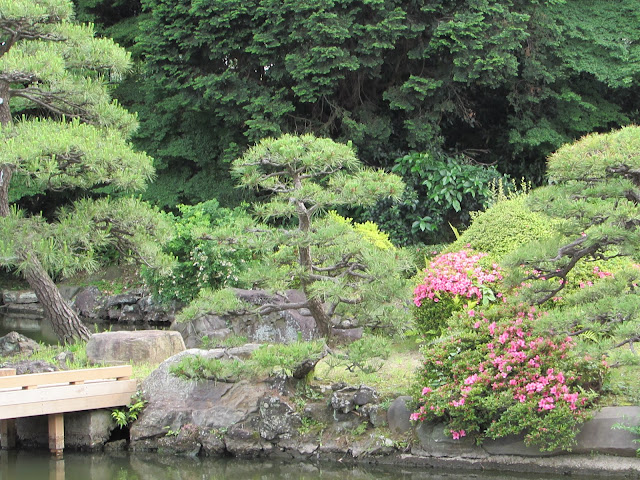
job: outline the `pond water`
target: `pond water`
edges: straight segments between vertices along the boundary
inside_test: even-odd
[[[49,345],[55,345],[59,343],[56,335],[49,321],[42,317],[30,315],[8,314],[0,314],[0,337],[14,331],[36,341]],[[157,326],[152,327],[142,324],[86,324],[91,332],[127,330],[157,329],[166,328]]]
[[[21,480],[40,479],[61,480],[146,480],[247,479],[274,480],[280,479],[303,480],[358,480],[381,479],[422,480],[566,480],[567,476],[553,475],[443,470],[396,466],[370,466],[366,465],[348,466],[335,463],[285,463],[281,461],[264,461],[228,459],[167,457],[155,454],[96,454],[65,452],[63,460],[56,459],[44,451],[40,452],[2,451],[0,455],[0,480]],[[580,475],[575,477],[583,480],[589,477]],[[615,480],[613,476],[606,479]]]
[[[32,339],[49,345],[59,343],[50,323],[42,317],[31,315],[7,314],[0,314],[0,337],[5,335],[10,332],[15,331]]]

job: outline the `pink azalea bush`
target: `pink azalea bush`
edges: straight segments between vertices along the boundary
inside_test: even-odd
[[[498,265],[494,264],[487,270],[480,265],[480,260],[488,255],[484,253],[475,253],[467,248],[457,252],[442,254],[434,258],[421,275],[422,279],[414,290],[414,316],[419,331],[426,336],[438,336],[444,324],[453,312],[461,309],[466,305],[485,304],[501,297],[500,293],[494,293],[497,284],[502,278],[502,273]]]
[[[570,449],[578,427],[589,415],[589,410],[607,372],[606,363],[578,356],[573,352],[574,341],[571,337],[555,338],[538,336],[533,333],[533,325],[542,314],[534,309],[513,312],[512,308],[504,306],[488,317],[483,312],[471,311],[461,312],[455,320],[450,322],[450,336],[426,348],[419,399],[419,409],[410,417],[415,421],[437,421],[446,423],[448,432],[455,440],[472,434],[479,443],[485,438],[493,439],[513,434],[524,433],[525,443],[539,446],[541,450]]]

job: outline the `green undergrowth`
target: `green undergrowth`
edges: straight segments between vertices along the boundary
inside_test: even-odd
[[[409,395],[416,380],[416,370],[421,362],[421,355],[414,339],[388,339],[389,354],[381,362],[380,368],[374,371],[357,368],[349,368],[349,364],[335,365],[335,356],[349,355],[349,346],[333,349],[332,355],[325,358],[319,362],[315,369],[312,384],[331,384],[344,382],[350,385],[366,385],[375,389],[382,398],[394,398],[401,395]],[[380,352],[371,351],[372,357]],[[381,357],[374,357],[375,362]]]
[[[287,344],[264,345],[254,351],[247,360],[207,358],[201,355],[186,356],[170,368],[170,372],[178,377],[195,380],[234,381],[240,379],[252,379],[280,373],[290,376],[294,373],[297,367],[307,360],[317,361],[322,357],[326,348],[324,340],[309,342],[300,341]]]

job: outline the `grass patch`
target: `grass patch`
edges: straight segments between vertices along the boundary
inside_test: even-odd
[[[389,346],[390,352],[378,371],[370,372],[360,369],[349,369],[347,365],[337,366],[332,366],[332,360],[329,356],[319,362],[315,370],[313,384],[337,383],[342,382],[352,385],[365,384],[373,388],[384,398],[394,398],[398,395],[409,395],[416,382],[416,370],[421,363],[422,356],[419,351],[419,347],[413,340],[401,339],[392,339]],[[348,355],[348,346],[343,349],[336,349],[333,354]]]
[[[611,369],[609,380],[605,385],[605,394],[600,400],[599,404],[603,406],[617,406],[640,405],[640,368],[636,365],[625,365]]]
[[[170,372],[178,377],[195,380],[234,381],[241,378],[248,379],[263,377],[275,373],[283,373],[289,376],[300,365],[307,360],[317,360],[321,358],[325,349],[325,344],[323,340],[311,342],[296,342],[289,344],[264,345],[253,352],[250,358],[244,361],[238,360],[224,360],[204,357],[200,355],[188,356],[183,357],[180,362],[170,368]]]

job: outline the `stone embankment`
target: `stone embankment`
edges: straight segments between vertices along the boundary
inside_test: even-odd
[[[637,425],[640,420],[640,407],[605,407],[583,427],[572,453],[554,452],[543,454],[527,446],[517,437],[485,442],[482,446],[476,446],[471,439],[453,440],[444,434],[444,425],[425,424],[413,425],[409,421],[410,397],[399,397],[391,403],[382,402],[376,391],[370,387],[339,384],[313,387],[294,377],[278,376],[249,381],[188,380],[171,373],[172,368],[186,356],[245,360],[258,345],[213,350],[185,349],[172,338],[164,338],[163,342],[180,352],[163,361],[139,386],[147,404],[137,420],[125,429],[117,429],[108,411],[77,413],[69,423],[67,447],[92,450],[128,450],[134,453],[157,452],[163,455],[229,456],[301,461],[330,461],[412,465],[437,468],[493,469],[524,472],[528,471],[582,474],[618,474],[630,478],[640,478],[640,459],[635,458],[634,435],[624,430],[611,429],[615,423]],[[34,417],[17,421],[19,442],[25,448],[46,442],[46,418]],[[101,334],[105,340],[133,344],[108,334]],[[162,336],[176,336],[177,332],[165,331]],[[155,335],[149,342],[159,342]]]

